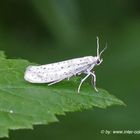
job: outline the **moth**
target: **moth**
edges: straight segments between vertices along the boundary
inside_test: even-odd
[[[68,81],[70,77],[82,74],[83,73],[87,75],[81,80],[81,81],[78,88],[78,94],[80,91],[81,86],[86,79],[91,75],[93,79],[94,90],[95,89],[98,93],[98,89],[96,87],[96,78],[95,71],[92,71],[92,70],[96,65],[100,65],[101,64],[103,60],[101,57],[101,55],[107,47],[107,45],[99,54],[99,39],[97,36],[97,55],[95,56],[89,56],[78,58],[76,58],[59,62],[48,64],[36,66],[29,66],[27,67],[24,75],[24,79],[29,82],[32,83],[48,83],[48,86],[55,84],[65,79],[68,79]]]

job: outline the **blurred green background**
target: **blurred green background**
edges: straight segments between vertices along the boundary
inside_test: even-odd
[[[123,138],[132,139],[136,139],[140,138],[140,135],[127,135],[123,134],[117,135],[107,135],[99,133],[102,130],[140,130],[140,92],[140,57],[140,2],[137,0],[103,0],[29,0],[0,0],[0,50],[4,50],[9,58],[19,58],[28,59],[29,61],[43,64],[79,57],[90,55],[96,55],[96,36],[98,35],[100,39],[101,48],[104,48],[106,41],[108,44],[108,49],[103,53],[104,62],[100,66],[96,68],[97,82],[97,86],[105,89],[124,101],[127,105],[127,107],[116,106],[108,108],[104,110],[96,108],[87,111],[72,113],[67,113],[67,116],[58,116],[60,122],[51,124],[46,126],[35,126],[33,130],[24,130],[10,131],[10,139],[13,140],[37,139],[42,140],[75,140],[110,139],[119,139]]]

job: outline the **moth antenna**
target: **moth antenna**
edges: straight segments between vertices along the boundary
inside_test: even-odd
[[[97,56],[101,55],[99,53],[99,40],[98,36],[96,37],[97,41]]]
[[[101,56],[101,55],[107,48],[107,42],[104,48],[100,53],[99,56]]]

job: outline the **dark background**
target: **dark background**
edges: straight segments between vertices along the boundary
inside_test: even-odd
[[[140,84],[140,6],[140,2],[136,0],[60,0],[0,0],[0,49],[5,51],[8,58],[22,58],[34,62],[42,64],[54,62],[72,58],[90,55],[96,55],[96,36],[98,35],[100,39],[101,48],[104,48],[106,41],[108,44],[108,49],[103,53],[104,62],[100,66],[96,68],[97,82],[97,86],[105,89],[124,101],[127,105],[127,107],[116,106],[108,108],[104,110],[96,108],[87,111],[72,113],[67,113],[67,116],[58,116],[60,122],[51,124],[46,126],[35,126],[33,130],[24,130],[10,131],[10,139],[16,140],[34,139],[47,140],[69,140],[102,139],[135,139],[140,138],[140,134],[136,135],[121,134],[117,135],[107,135],[99,133],[102,130],[140,130]]]

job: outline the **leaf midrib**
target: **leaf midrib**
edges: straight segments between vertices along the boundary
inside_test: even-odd
[[[44,89],[44,86],[43,88],[41,87],[37,87],[33,86],[35,87],[20,86],[16,87],[17,86],[1,86],[0,84],[0,90],[7,89],[7,88],[10,89],[24,89],[31,88],[36,89],[34,88],[40,89]],[[93,97],[106,100],[114,102],[115,101],[116,103],[116,100],[113,100],[106,97],[102,97],[98,95],[98,96],[91,94],[93,95],[89,94],[90,95],[84,94],[79,95],[82,96]],[[52,91],[60,92],[60,91],[56,89],[52,89],[51,90],[54,90]],[[67,90],[67,93],[73,93],[71,91]],[[50,92],[50,89],[49,89],[46,90],[49,90]],[[64,90],[64,89],[63,88],[63,90]],[[12,93],[12,95],[13,95],[13,94]],[[15,95],[15,94],[14,93],[14,95]],[[77,96],[78,96],[78,95],[77,94]],[[33,99],[34,99],[34,98],[33,97]],[[117,100],[118,100],[118,99],[117,98]]]

